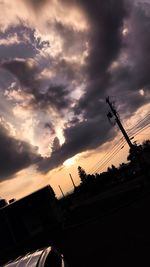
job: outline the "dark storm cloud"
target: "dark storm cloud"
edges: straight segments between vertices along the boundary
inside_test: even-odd
[[[114,94],[118,94],[118,97],[123,104],[124,110],[128,110],[128,116],[138,108],[144,104],[150,101],[147,92],[150,91],[150,77],[149,73],[150,67],[150,52],[149,54],[150,48],[150,4],[141,5],[143,6],[139,5],[132,9],[132,12],[129,20],[128,21],[129,32],[126,38],[125,38],[123,50],[122,52],[126,54],[128,58],[127,62],[121,65],[120,67],[113,71],[112,76],[112,85],[114,89]],[[145,95],[141,97],[139,93],[140,88],[145,91]],[[126,103],[124,100],[124,94],[126,91]]]
[[[120,94],[120,104],[128,109],[123,111],[130,116],[135,112],[137,108],[143,105],[147,100],[141,97],[138,91],[141,86],[149,86],[149,67],[150,36],[149,32],[150,26],[150,18],[141,7],[133,6],[126,1],[81,1],[65,1],[69,6],[71,3],[80,5],[85,12],[90,23],[89,42],[89,55],[86,60],[86,67],[85,72],[88,76],[86,90],[75,107],[74,111],[77,116],[82,115],[84,120],[81,122],[77,121],[64,130],[65,142],[60,149],[52,154],[51,157],[44,160],[40,164],[39,170],[43,171],[47,171],[62,164],[66,159],[75,155],[83,151],[93,149],[110,140],[115,136],[115,131],[109,125],[106,118],[107,109],[105,101],[105,97],[110,93]],[[117,61],[119,57],[124,51],[128,54],[127,64],[122,63],[116,70],[110,71],[111,64],[115,61]],[[128,21],[132,29],[129,35],[127,43],[125,42],[122,33],[124,21]]]
[[[0,180],[8,179],[9,178],[17,172],[31,165],[32,164],[34,164],[42,158],[38,155],[37,147],[35,147],[24,141],[18,140],[11,136],[6,128],[1,124],[0,125],[0,152],[1,150],[0,157]]]
[[[87,59],[88,71],[92,79],[98,76],[99,77],[102,73],[106,71],[110,63],[118,54],[120,50],[121,42],[121,29],[123,21],[127,14],[127,9],[125,3],[128,1],[120,0],[115,1],[109,0],[107,1],[103,0],[101,1],[97,0],[91,1],[81,0],[71,1],[65,0],[64,2],[69,5],[73,4],[78,6],[83,9],[88,20],[90,25],[89,40],[89,45],[90,53]]]
[[[14,60],[10,61],[6,61],[6,62],[2,64],[2,67],[10,72],[17,77],[21,84],[26,87],[26,89],[29,93],[33,91],[31,90],[35,90],[36,87],[39,86],[39,82],[37,78],[36,79],[36,74],[38,71],[36,67],[35,66],[31,66],[27,61],[23,60]]]
[[[12,60],[15,58],[19,58],[24,59],[36,57],[34,56],[39,53],[38,49],[40,49],[42,45],[42,42],[40,42],[40,38],[38,41],[34,36],[35,30],[32,29],[26,26],[22,23],[20,21],[20,25],[16,26],[9,27],[6,31],[2,32],[0,32],[0,60]],[[5,39],[5,43],[1,42]]]
[[[81,5],[85,11],[90,23],[91,30],[89,34],[89,55],[87,58],[87,68],[86,68],[89,78],[89,82],[85,93],[79,102],[77,106],[77,110],[83,110],[87,117],[86,113],[89,113],[89,108],[93,114],[91,105],[91,101],[94,101],[93,109],[97,111],[95,106],[99,105],[98,103],[100,98],[104,98],[106,95],[109,82],[109,75],[107,72],[109,67],[113,60],[115,60],[119,53],[122,45],[121,30],[122,30],[123,22],[127,15],[127,9],[126,11],[125,1],[103,1],[96,1],[81,1]],[[99,109],[99,112],[104,112],[104,109]]]
[[[86,48],[86,44],[88,33],[87,31],[82,31],[77,30],[70,26],[65,25],[61,22],[59,21],[55,21],[55,24],[54,22],[53,27],[55,31],[61,38],[63,42],[63,53],[64,51],[67,55],[67,56],[71,55],[71,56],[75,54],[75,55],[78,54],[82,55]]]
[[[88,2],[80,1],[82,4],[85,3],[84,8],[91,24],[91,34],[89,39],[90,49],[90,53],[87,59],[87,73],[90,75],[85,93],[81,98],[75,110],[76,114],[82,113],[86,119],[93,116],[98,112],[104,112],[103,105],[99,106],[99,101],[106,98],[104,97],[109,94],[116,95],[121,100],[119,104],[124,106],[124,113],[127,111],[128,116],[138,108],[149,101],[148,97],[141,97],[138,90],[144,87],[145,91],[149,90],[149,78],[150,60],[149,56],[150,46],[150,5],[145,3],[137,5],[128,1],[109,1],[94,1],[95,5],[92,6],[93,2]],[[117,61],[119,56],[124,53],[127,55],[126,64],[121,62],[117,69],[111,72],[109,69],[113,61]],[[122,32],[125,21],[126,21],[129,32],[127,36],[123,37]],[[124,105],[126,98],[126,107]]]
[[[87,15],[89,19],[91,26],[91,32],[89,40],[90,46],[90,53],[88,59],[87,58],[88,64],[88,68],[91,79],[98,77],[104,73],[107,69],[109,65],[114,59],[118,54],[120,50],[122,41],[121,36],[121,30],[123,23],[123,21],[127,13],[125,5],[125,1],[121,0],[113,1],[110,0],[106,1],[104,0],[100,1],[96,0],[94,1],[83,1],[84,8]]]
[[[87,85],[85,93],[80,99],[75,108],[75,112],[78,116],[82,114],[84,118],[84,122],[79,122],[64,130],[65,142],[60,149],[52,154],[51,157],[44,160],[40,163],[39,169],[42,171],[47,171],[62,164],[66,159],[73,156],[78,153],[96,148],[98,146],[111,139],[114,135],[104,115],[106,110],[103,100],[106,95],[106,92],[110,82],[110,75],[108,72],[108,68],[112,62],[118,55],[120,51],[122,43],[121,36],[123,21],[126,15],[126,9],[123,1],[119,1],[115,2],[111,1],[80,1],[80,4],[84,10],[90,23],[89,41],[89,55],[86,60],[86,67],[85,72],[88,77]]]
[[[62,4],[71,5],[76,5],[83,10],[89,24],[88,33],[78,32],[65,25],[61,22],[57,22],[53,26],[58,35],[63,39],[63,51],[70,56],[74,51],[82,53],[85,48],[86,40],[88,44],[88,55],[85,61],[86,65],[81,69],[79,65],[69,63],[62,57],[56,57],[51,65],[47,65],[56,71],[55,82],[45,89],[41,90],[41,86],[42,81],[39,77],[40,72],[37,66],[31,65],[26,61],[22,61],[12,60],[3,64],[3,67],[8,70],[17,77],[22,85],[25,92],[33,96],[32,100],[30,104],[35,107],[41,109],[45,109],[50,106],[60,112],[61,109],[68,109],[69,113],[72,102],[69,97],[69,88],[68,84],[74,81],[78,84],[84,79],[85,90],[78,102],[71,111],[75,114],[71,121],[67,124],[64,130],[65,142],[61,147],[57,146],[53,151],[50,157],[42,160],[39,165],[39,168],[42,172],[47,171],[62,164],[67,159],[81,152],[93,149],[110,140],[115,136],[115,131],[110,126],[106,119],[107,109],[105,101],[105,97],[110,94],[116,94],[120,100],[120,104],[124,107],[124,112],[129,117],[141,106],[149,100],[145,96],[141,97],[138,91],[142,88],[149,91],[150,79],[149,71],[150,67],[150,20],[149,5],[144,9],[131,3],[126,0],[100,0],[64,0]],[[41,8],[46,1],[28,1],[35,10],[41,10]],[[127,56],[126,62],[120,60],[117,69],[111,69],[113,61],[117,62],[123,53]],[[123,26],[126,21],[129,28],[129,33],[126,37],[122,35]],[[67,79],[67,86],[62,82]],[[60,79],[59,75],[64,78]],[[58,146],[58,139],[56,139],[57,144]],[[58,85],[58,80],[61,81]]]
[[[133,67],[130,68],[131,73],[130,76],[133,79],[131,85],[133,85],[133,88],[139,88],[147,86],[150,86],[150,77],[149,73],[150,65],[150,52],[149,54],[150,48],[150,4],[145,4],[141,9],[139,5],[137,8],[133,10],[133,14],[131,18],[130,25],[130,30],[129,35],[127,40],[127,44],[128,54],[131,62],[133,62]]]
[[[111,141],[114,136],[114,134],[107,122],[106,119],[103,123],[103,127],[101,127],[101,116],[87,122],[85,121],[77,124],[71,127],[66,129],[64,133],[66,141],[60,148],[56,150],[52,153],[50,158],[46,158],[39,162],[38,169],[42,172],[46,172],[54,168],[59,166],[66,160],[81,152],[93,149],[107,141]]]
[[[85,93],[80,99],[76,106],[75,107],[75,114],[77,115],[81,114],[83,115],[85,119],[91,119],[96,116],[97,116],[98,113],[104,114],[105,112],[105,98],[107,95],[107,89],[110,85],[110,82],[111,78],[109,73],[107,72],[106,72],[99,78],[88,82],[87,85]]]
[[[32,97],[30,104],[31,105],[35,108],[44,109],[48,109],[46,108],[51,107],[57,110],[59,110],[67,108],[71,103],[71,101],[68,96],[68,89],[65,85],[53,84],[52,84],[46,89],[44,91],[40,90],[40,85],[41,81],[38,77],[39,71],[37,67],[33,65],[33,66],[29,63],[25,61],[21,61],[13,60],[15,61],[6,62],[1,66],[6,69],[16,76],[24,87],[21,89],[23,90],[27,93],[31,95]]]
[[[32,105],[38,108],[45,109],[49,108],[47,107],[52,107],[52,108],[57,110],[58,111],[62,111],[60,110],[68,108],[71,103],[71,101],[68,97],[68,88],[63,85],[51,84],[49,88],[43,93],[39,91],[35,90],[32,92],[34,96],[34,97],[31,102]]]
[[[59,60],[55,63],[54,69],[56,73],[56,77],[57,75],[68,81],[68,82],[70,85],[72,81],[76,81],[79,84],[83,79],[83,72],[82,74],[80,63],[76,63],[68,62],[63,58]]]

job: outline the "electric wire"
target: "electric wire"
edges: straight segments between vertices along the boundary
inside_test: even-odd
[[[106,155],[92,167],[89,171],[89,173],[94,172],[94,173],[100,170],[102,166],[104,166],[109,162],[113,155],[113,157],[124,147],[120,147],[121,145],[122,144],[123,145],[125,141],[122,142],[123,137],[121,138],[120,138],[118,142],[114,145],[111,151],[106,153]],[[149,122],[148,118],[150,115],[150,114],[147,114],[146,117],[139,121],[131,128],[127,131],[130,131],[130,135],[131,134],[135,136],[139,134],[141,132],[149,127]],[[146,123],[145,125],[141,125],[144,123]],[[142,128],[139,127],[143,126],[142,127]],[[121,144],[119,143],[121,142]]]

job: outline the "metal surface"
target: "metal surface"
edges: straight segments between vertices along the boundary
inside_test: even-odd
[[[60,262],[60,267],[61,267],[65,266],[63,258],[57,251],[49,246],[49,247],[42,249],[37,250],[31,253],[29,253],[23,256],[21,256],[16,259],[12,261],[10,261],[6,264],[2,266],[5,267],[45,267],[46,260],[47,260],[49,256],[49,259],[47,267],[58,267],[58,262]],[[51,260],[51,255],[55,256],[53,260]]]

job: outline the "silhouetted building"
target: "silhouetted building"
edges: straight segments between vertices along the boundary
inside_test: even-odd
[[[0,210],[0,248],[1,254],[3,250],[8,250],[15,246],[19,247],[19,246],[24,244],[31,243],[35,239],[39,239],[45,236],[49,235],[50,240],[52,236],[57,235],[62,223],[62,212],[59,206],[58,201],[55,196],[53,189],[49,186],[47,186],[17,201],[13,201],[12,203],[5,205],[1,205],[5,202],[0,199],[1,206],[3,206]]]

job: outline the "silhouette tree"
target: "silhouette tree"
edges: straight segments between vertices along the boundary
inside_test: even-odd
[[[52,144],[51,148],[52,152],[54,152],[58,150],[59,150],[60,146],[60,143],[58,137],[55,137]]]
[[[150,140],[147,140],[143,142],[142,147],[142,154],[143,164],[146,172],[146,168],[150,174],[150,167],[149,169],[150,161]]]
[[[78,166],[78,172],[81,182],[81,183],[85,183],[87,178],[87,175],[84,169],[80,166]]]
[[[145,140],[142,145],[143,149],[150,149],[150,140]]]
[[[127,160],[131,162],[135,162],[137,158],[137,155],[138,145],[135,143],[133,148],[130,148],[129,153],[127,157]]]

